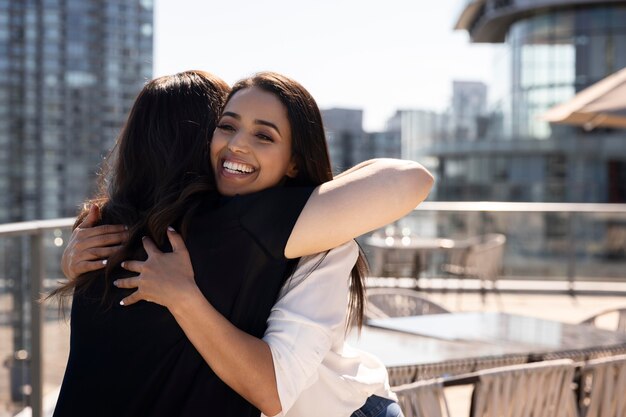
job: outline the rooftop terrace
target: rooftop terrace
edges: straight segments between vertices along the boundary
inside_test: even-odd
[[[575,204],[426,202],[411,214],[394,225],[395,230],[415,235],[461,238],[478,234],[496,232],[508,235],[503,273],[498,283],[500,294],[489,292],[483,303],[478,289],[479,281],[469,280],[462,293],[455,291],[457,282],[438,275],[438,266],[442,260],[438,255],[430,256],[430,263],[421,272],[419,284],[429,298],[454,311],[500,311],[574,323],[608,307],[626,306],[626,205],[581,205]],[[72,219],[60,219],[50,221],[0,225],[0,362],[5,363],[0,368],[0,417],[12,416],[28,404],[36,406],[33,415],[49,415],[54,403],[54,397],[62,378],[68,353],[69,323],[60,318],[56,306],[29,302],[38,294],[53,287],[61,275],[58,264],[61,252],[69,236]],[[469,395],[466,387],[450,387],[446,389],[453,417],[467,415]],[[395,279],[370,277],[369,286],[393,285],[412,286],[415,280],[400,277]]]

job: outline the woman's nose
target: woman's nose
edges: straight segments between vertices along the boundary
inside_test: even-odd
[[[243,132],[238,132],[232,136],[228,143],[228,149],[233,152],[247,152],[248,148],[248,142],[246,136]]]

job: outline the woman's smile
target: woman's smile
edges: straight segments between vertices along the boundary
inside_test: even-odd
[[[249,174],[254,172],[255,168],[250,165],[233,161],[225,160],[222,165],[225,172],[235,174]]]

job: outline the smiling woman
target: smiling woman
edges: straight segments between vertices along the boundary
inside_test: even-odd
[[[239,90],[231,96],[220,118],[211,143],[211,158],[218,190],[222,195],[231,196],[235,194],[244,194],[261,190],[282,183],[285,176],[294,177],[297,173],[296,161],[292,154],[291,131],[285,107],[275,95],[256,87]]]

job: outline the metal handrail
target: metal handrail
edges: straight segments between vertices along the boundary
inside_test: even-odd
[[[479,201],[449,201],[427,201],[420,204],[415,210],[420,211],[479,212],[550,212],[573,213],[626,213],[626,204],[586,203],[555,203],[533,202],[501,202]]]
[[[60,228],[72,227],[76,219],[74,218],[59,218],[57,219],[20,222],[12,223],[0,224],[0,237],[8,237],[22,235],[33,235],[48,230]]]
[[[43,290],[42,283],[45,272],[44,263],[44,258],[43,232],[56,229],[72,227],[75,221],[74,217],[49,220],[21,222],[0,225],[0,237],[29,236],[30,244],[30,259],[31,263],[29,292],[30,306],[31,349],[29,353],[30,363],[30,383],[31,389],[30,398],[32,413],[32,417],[43,417],[43,357],[42,334],[43,312],[42,306],[39,301]]]

